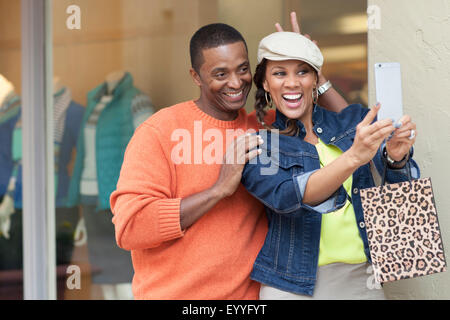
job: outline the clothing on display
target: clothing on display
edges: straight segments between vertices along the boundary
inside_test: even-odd
[[[131,283],[133,275],[130,253],[117,247],[109,202],[110,195],[115,188],[119,176],[125,150],[128,143],[136,128],[146,119],[153,114],[154,108],[149,97],[144,94],[133,85],[133,78],[129,72],[117,72],[108,76],[106,81],[87,94],[88,104],[82,122],[82,129],[77,146],[77,155],[75,163],[74,172],[70,187],[68,204],[72,206],[80,203],[86,227],[89,260],[92,266],[100,271],[92,275],[92,283],[103,284]]]
[[[84,107],[71,100],[71,91],[67,88],[63,88],[61,91],[56,93],[54,97],[54,142],[55,164],[55,181],[56,207],[65,207],[69,183],[70,179],[68,170],[68,166],[71,160],[72,152],[75,148],[80,129],[82,117],[84,112]],[[20,108],[17,109],[18,117],[15,122],[12,130],[10,146],[11,150],[11,159],[15,160],[18,165],[15,179],[16,179],[14,191],[14,207],[22,209],[22,167],[20,163],[22,156],[21,152],[22,148],[22,133],[20,117]]]
[[[13,149],[12,145],[14,130],[20,118],[20,98],[15,94],[13,85],[4,77],[0,74],[0,238],[9,238],[9,231],[11,224],[11,216],[14,212],[14,193],[15,181],[10,177],[15,177],[18,165],[14,162],[13,155]]]
[[[115,237],[114,226],[111,221],[112,217],[112,213],[108,210],[96,211],[96,205],[84,204],[81,206],[87,232],[87,242],[89,262],[95,270],[99,271],[91,274],[91,278],[92,282],[98,284],[108,284],[131,283],[133,276],[133,269],[130,254],[128,251],[120,249],[116,244]]]
[[[104,210],[109,209],[109,196],[114,191],[119,176],[125,150],[127,145],[137,126],[154,112],[154,108],[149,98],[133,85],[133,78],[127,71],[113,89],[109,91],[108,82],[104,82],[88,93],[86,110],[82,122],[82,130],[77,145],[77,155],[72,179],[69,191],[68,206],[74,206],[81,203],[81,190],[82,178],[85,170],[95,171],[96,181],[98,192],[91,193],[85,191],[85,195],[93,195],[97,197],[97,210]],[[86,134],[91,140],[95,137],[95,143],[91,145],[86,145]],[[92,130],[95,125],[95,133],[94,137]],[[95,166],[95,168],[86,168],[86,166]],[[93,153],[87,155],[88,151]]]
[[[1,215],[4,221],[0,224],[2,232],[0,239],[0,259],[4,262],[0,265],[0,269],[22,269],[22,167],[21,163],[22,157],[22,133],[20,111],[20,98],[15,95],[10,95],[10,100],[2,104],[0,111],[0,129],[2,140],[0,154],[1,169],[0,180],[0,209],[4,211],[8,210],[9,218],[4,220],[5,214]],[[66,199],[70,177],[68,168],[72,153],[75,147],[79,133],[84,108],[72,100],[71,91],[67,88],[63,87],[54,94],[54,132],[56,212],[55,216],[56,230],[57,265],[70,263],[73,247],[73,237],[79,216],[77,208],[65,208]],[[15,255],[6,254],[12,250],[18,253]]]

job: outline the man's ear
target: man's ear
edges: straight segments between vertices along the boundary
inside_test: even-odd
[[[189,71],[191,76],[193,80],[197,86],[201,87],[201,82],[200,75],[192,68],[191,67]]]

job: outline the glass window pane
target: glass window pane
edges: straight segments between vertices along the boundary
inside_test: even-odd
[[[130,253],[117,247],[109,204],[109,196],[116,186],[125,148],[135,129],[148,117],[158,110],[184,101],[198,98],[198,88],[190,77],[189,41],[194,32],[203,25],[219,21],[230,24],[239,30],[247,41],[252,71],[256,66],[257,45],[263,36],[275,31],[274,24],[279,21],[290,31],[289,14],[291,10],[297,11],[303,32],[310,33],[319,43],[325,57],[324,74],[350,102],[367,102],[366,84],[367,78],[365,17],[366,1],[350,0],[345,5],[332,0],[155,0],[53,0],[53,43],[56,213],[56,235],[58,282],[58,299],[132,299],[131,285],[133,270]],[[254,91],[249,96],[246,106],[247,111],[253,111]]]
[[[53,52],[54,86],[55,150],[59,150],[55,158],[57,195],[56,204],[56,221],[58,273],[58,299],[133,299],[131,288],[133,273],[130,252],[119,248],[116,243],[108,197],[115,188],[122,162],[124,150],[135,129],[158,109],[193,98],[199,92],[189,76],[189,39],[199,26],[216,21],[218,13],[215,1],[193,0],[187,1],[147,0],[90,0],[66,1],[53,1]]]
[[[21,11],[20,1],[0,0],[0,59],[0,300],[9,299],[23,299],[23,284],[22,231],[21,146],[21,123],[20,119],[21,103]]]

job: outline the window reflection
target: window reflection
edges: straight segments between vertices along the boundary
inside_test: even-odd
[[[73,98],[85,107],[77,143],[67,205],[80,207],[80,217],[75,236],[77,240],[71,264],[82,266],[82,291],[66,290],[65,298],[125,299],[130,297],[129,286],[133,272],[129,253],[116,246],[108,199],[116,184],[125,147],[135,128],[156,110],[190,99],[197,98],[198,93],[187,73],[190,67],[188,45],[190,37],[202,25],[213,22],[224,22],[232,25],[242,32],[248,43],[250,60],[253,68],[256,64],[256,48],[261,38],[274,31],[274,22],[282,22],[286,29],[290,28],[288,17],[291,10],[297,11],[303,32],[309,33],[317,40],[325,56],[325,75],[350,103],[361,102],[367,104],[366,96],[367,68],[365,1],[351,0],[344,4],[329,0],[314,1],[310,0],[289,1],[285,0],[258,1],[250,0],[185,1],[179,0],[168,1],[110,0],[81,1],[59,1],[54,3],[54,25],[65,26],[67,16],[65,9],[72,4],[79,6],[82,19],[80,29],[54,28],[54,68],[56,73],[73,93]],[[249,112],[253,111],[253,95],[251,92],[246,107]]]
[[[337,1],[329,0],[109,0],[53,0],[54,137],[56,245],[58,283],[58,299],[130,299],[133,272],[130,253],[117,247],[109,204],[109,195],[115,188],[125,148],[135,129],[148,117],[160,109],[198,96],[198,88],[193,84],[188,71],[190,67],[188,46],[190,37],[200,26],[214,22],[228,23],[240,30],[247,41],[252,69],[256,66],[256,49],[260,38],[274,31],[274,22],[280,22],[289,30],[289,11],[296,10],[303,31],[318,41],[326,61],[323,71],[327,77],[349,102],[367,104],[367,52],[366,1],[356,0]],[[20,84],[20,1],[0,0],[0,154],[0,299],[22,299],[22,232]],[[71,14],[66,9],[72,5],[79,6],[81,19],[79,29],[66,27]],[[80,287],[70,285],[72,267],[80,268]],[[249,112],[253,111],[254,93],[250,93],[246,108]]]
[[[22,222],[21,199],[21,172],[20,168],[21,150],[21,123],[20,119],[21,101],[20,96],[21,90],[20,83],[21,79],[20,20],[20,1],[12,1],[0,0],[0,51],[0,300],[7,299],[23,299],[22,260]]]

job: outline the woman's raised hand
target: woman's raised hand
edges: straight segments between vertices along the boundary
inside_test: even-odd
[[[417,134],[416,128],[416,124],[411,121],[411,117],[405,114],[400,120],[401,125],[399,129],[397,129],[392,137],[386,144],[386,150],[390,158],[396,161],[401,161],[409,152],[411,148],[415,142]]]
[[[295,32],[301,34],[301,30],[298,21],[297,17],[296,12],[291,12],[290,15],[290,20],[292,32]],[[328,81],[327,80],[323,75],[321,69],[318,73],[319,79],[319,85],[321,85]],[[277,32],[282,32],[284,31],[280,23],[276,23],[275,26]],[[302,35],[304,36],[313,42],[314,44],[318,45],[318,41],[311,39],[311,35],[307,34]]]
[[[375,155],[382,142],[390,136],[392,132],[394,132],[395,128],[391,119],[380,120],[373,122],[380,108],[379,103],[376,106],[372,107],[364,119],[357,125],[355,137],[352,147],[348,150],[352,160],[357,167],[361,166],[369,162]],[[392,147],[396,150],[400,148],[396,147]]]

